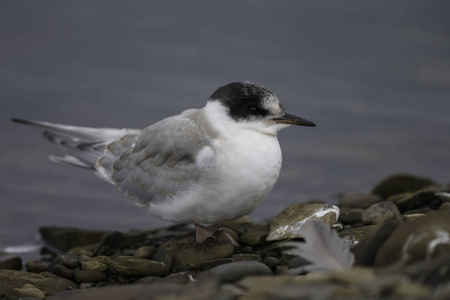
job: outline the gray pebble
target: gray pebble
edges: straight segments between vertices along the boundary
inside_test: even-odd
[[[364,211],[361,216],[363,223],[367,225],[381,225],[388,222],[392,220],[396,220],[401,221],[403,220],[400,212],[397,207],[393,202],[389,201],[382,201],[371,206]]]
[[[271,256],[270,257],[266,257],[263,261],[262,259],[262,263],[269,267],[271,269],[273,269],[280,264],[280,260],[278,258]]]
[[[101,272],[95,271],[83,270],[79,270],[81,271],[75,271],[75,278],[76,282],[81,283],[86,283],[84,282],[93,283],[97,283],[106,279],[106,274]]]
[[[52,272],[54,274],[59,276],[73,281],[75,278],[75,272],[72,270],[68,268],[63,265],[59,264],[55,265]]]
[[[156,247],[152,246],[142,246],[135,251],[134,256],[140,258],[151,258],[153,254],[157,251]]]
[[[218,266],[208,271],[211,274],[218,278],[219,282],[226,283],[230,283],[235,282],[247,276],[269,275],[273,275],[273,274],[269,267],[262,263],[254,261],[241,261],[239,262],[234,262]]]
[[[64,266],[70,269],[75,269],[80,267],[79,256],[79,255],[68,253],[61,255],[60,259]]]

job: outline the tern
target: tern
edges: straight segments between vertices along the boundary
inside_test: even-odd
[[[187,110],[178,115],[166,118],[144,129],[120,129],[80,127],[14,118],[12,121],[37,126],[44,130],[44,137],[61,147],[66,153],[62,156],[49,156],[52,161],[93,170],[98,176],[116,186],[118,190],[141,207],[163,219],[178,223],[193,223],[196,227],[196,239],[199,244],[212,235],[220,223],[239,218],[252,212],[269,194],[279,177],[282,161],[282,156],[277,134],[280,130],[292,125],[315,127],[314,123],[286,112],[285,108],[278,98],[268,89],[258,84],[247,82],[232,82],[216,89],[203,108]]]

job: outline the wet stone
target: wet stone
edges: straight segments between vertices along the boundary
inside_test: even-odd
[[[222,228],[223,227],[228,228],[239,234],[241,234],[244,232],[244,228],[245,228],[253,224],[253,220],[252,220],[251,216],[247,215],[238,219],[226,222],[220,224]]]
[[[327,224],[331,227],[337,220],[339,216],[339,209],[337,206],[325,204],[311,204],[297,203],[289,206],[278,214],[277,216],[270,221],[270,231],[266,240],[270,241],[301,237],[299,233],[305,223],[310,220],[319,220]]]
[[[369,226],[364,226],[355,228],[345,229],[339,232],[338,234],[343,240],[347,247],[352,248],[357,244],[363,240],[372,233],[376,231],[381,226],[379,225],[367,225]]]
[[[24,299],[25,297],[29,298],[33,298],[44,299],[45,297],[45,293],[41,290],[34,286],[34,285],[28,283],[23,286],[24,287],[18,288],[16,288],[15,291],[19,293],[21,295],[21,299]]]
[[[94,244],[99,242],[104,234],[108,232],[102,231],[90,230],[86,230],[71,228],[56,227],[52,226],[42,227],[39,230],[41,236],[43,240],[62,252],[66,252],[73,248]]]
[[[382,201],[371,206],[364,211],[361,216],[363,223],[367,225],[381,225],[389,221],[395,220],[399,221],[403,220],[401,215],[397,207],[393,202],[389,201]]]
[[[341,212],[339,216],[339,221],[340,221],[344,224],[352,224],[360,222],[362,222],[362,214],[365,210],[361,208],[352,208],[350,209],[341,209]]]
[[[369,207],[374,204],[383,200],[379,195],[372,194],[356,193],[344,193],[340,199],[338,204],[340,208],[341,207],[354,208],[365,209]]]
[[[134,254],[135,257],[140,258],[147,258],[145,259],[151,258],[153,254],[157,251],[156,247],[152,246],[143,246],[139,248],[138,248]]]
[[[95,257],[81,263],[81,269],[84,270],[102,272],[104,272],[108,270],[108,262],[110,261],[109,257],[103,256],[98,256],[100,257]]]
[[[158,276],[148,276],[140,278],[133,283],[134,284],[152,284],[158,281],[162,280],[162,278]]]
[[[75,271],[75,278],[76,282],[81,283],[85,282],[92,283],[97,283],[106,279],[106,274],[101,272],[95,271],[85,270],[81,270],[79,271]]]
[[[432,209],[438,209],[442,202],[441,198],[433,191],[418,191],[420,192],[400,194],[387,200],[391,199],[396,204],[398,208],[402,213],[411,210],[426,206]]]
[[[445,202],[439,207],[439,211],[450,211],[450,202]]]
[[[54,274],[59,276],[73,281],[75,278],[75,272],[72,270],[68,268],[63,265],[59,264],[58,264],[56,265],[55,265],[52,271],[53,273]]]
[[[234,262],[227,264],[221,265],[212,269],[208,271],[210,275],[216,276],[220,282],[225,283],[231,283],[239,280],[247,276],[254,276],[273,275],[273,274],[269,267],[262,263],[254,261],[241,261],[239,262]]]
[[[195,240],[194,235],[190,235],[184,238],[170,240],[161,246],[158,250],[166,250],[173,258],[172,267],[178,271],[187,270],[195,270],[195,265],[197,269],[205,262],[215,259],[230,257],[234,252],[234,246],[225,234],[219,231],[217,234],[216,238],[209,238],[199,245]]]
[[[0,262],[0,269],[5,269],[16,270],[20,271],[22,268],[22,261],[21,257],[15,257],[1,261]]]
[[[401,224],[389,237],[378,252],[375,261],[375,266],[384,266],[395,263],[401,259],[408,263],[425,259],[431,259],[442,254],[442,251],[446,251],[446,245],[450,244],[450,212],[433,212],[424,217]]]
[[[235,254],[231,256],[231,257],[233,261],[261,261],[261,256],[257,254]]]
[[[168,251],[164,250],[160,250],[158,251],[152,255],[151,260],[164,263],[164,264],[170,268],[172,267],[173,257]]]
[[[79,267],[80,267],[79,256],[79,255],[68,253],[61,255],[60,259],[64,266],[65,266],[70,269],[75,269]]]
[[[131,277],[161,276],[166,276],[169,272],[169,267],[163,263],[155,261],[133,257],[125,256],[121,256],[110,260],[108,263],[109,270],[113,273],[120,275]]]
[[[21,289],[26,284],[30,284],[34,286],[45,293],[46,296],[53,295],[58,292],[64,291],[68,288],[77,288],[78,286],[71,281],[53,274],[45,272],[38,274],[13,270],[0,270],[0,294],[10,295],[16,297],[28,297],[17,292],[17,289]]]
[[[253,225],[247,229],[247,231],[240,236],[240,241],[245,244],[254,246],[257,245],[263,245],[269,232],[269,226]]]
[[[373,195],[374,194],[380,195],[384,200],[391,196],[403,193],[410,192],[415,192],[422,189],[436,184],[436,183],[429,179],[408,174],[397,174],[388,177],[376,185],[372,191]]]
[[[204,262],[201,266],[201,270],[203,270],[203,271],[211,269],[220,265],[221,265],[233,262],[233,259],[229,258],[223,258],[221,259],[216,259]]]
[[[277,267],[276,266],[280,265],[281,262],[280,261],[278,258],[271,256],[264,258],[261,262],[267,266],[272,270],[273,270]]]
[[[26,270],[29,272],[37,273],[46,272],[50,265],[50,262],[39,260],[32,260],[25,263]]]
[[[296,256],[288,261],[287,266],[288,269],[293,269],[303,267],[310,264],[311,263],[299,256]]]

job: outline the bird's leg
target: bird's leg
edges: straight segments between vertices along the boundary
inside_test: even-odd
[[[199,245],[200,244],[209,238],[216,238],[216,236],[214,234],[218,231],[219,227],[217,226],[207,226],[198,224],[194,224],[196,228],[196,241]]]

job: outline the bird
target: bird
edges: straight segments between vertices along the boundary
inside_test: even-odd
[[[287,113],[286,109],[277,96],[264,86],[250,82],[232,82],[215,89],[203,108],[186,110],[179,114],[161,120],[143,129],[123,129],[82,127],[16,118],[10,119],[15,122],[40,127],[49,141],[61,147],[64,152],[62,156],[49,156],[51,161],[92,170],[102,179],[112,184],[126,197],[142,208],[163,219],[177,223],[193,223],[196,228],[196,242],[201,243],[215,234],[221,223],[239,218],[252,212],[269,194],[279,177],[282,161],[282,153],[277,137],[279,131],[291,125],[315,127],[314,123],[303,118]]]

